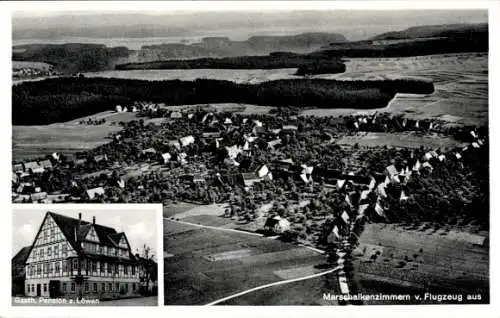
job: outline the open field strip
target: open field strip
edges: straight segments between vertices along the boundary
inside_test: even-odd
[[[234,232],[239,233],[256,236],[262,237],[266,237],[262,234],[238,230],[237,229],[223,228],[214,226],[210,226],[192,223],[178,220],[176,220],[169,218],[164,218],[164,220],[177,223],[203,228],[216,230],[230,232]],[[276,238],[278,237],[273,237]]]
[[[322,276],[331,273],[338,271],[342,267],[338,266],[334,268],[320,273],[319,273],[298,278],[280,281],[273,283],[263,285],[243,291],[206,304],[206,306],[210,306],[218,304],[237,297],[250,293],[255,291],[260,290],[274,286],[282,285],[294,282],[306,280]]]

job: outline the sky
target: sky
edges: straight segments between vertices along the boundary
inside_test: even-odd
[[[138,25],[157,25],[167,28],[180,28],[188,30],[190,36],[207,35],[227,36],[235,40],[242,40],[252,35],[273,34],[293,34],[305,32],[334,32],[343,33],[349,40],[362,40],[374,35],[374,33],[398,30],[412,26],[436,24],[471,23],[488,22],[488,15],[487,10],[377,10],[315,10],[260,11],[256,8],[244,11],[221,11],[217,12],[195,11],[180,11],[176,12],[168,11],[124,11],[102,11],[98,12],[86,11],[77,12],[65,11],[44,11],[40,12],[24,11],[15,11],[12,20],[13,31],[28,29],[59,28],[90,28]]]
[[[144,244],[150,247],[156,257],[156,251],[162,250],[157,245],[157,233],[156,210],[149,205],[143,205],[144,207],[132,209],[130,207],[111,210],[107,207],[103,209],[92,207],[84,207],[76,209],[72,206],[70,210],[62,208],[48,208],[42,205],[40,206],[35,206],[28,208],[15,208],[13,211],[13,248],[12,253],[13,257],[23,246],[31,245],[38,231],[46,212],[49,211],[78,219],[78,213],[82,212],[82,220],[92,223],[92,217],[96,216],[96,223],[102,225],[112,227],[118,232],[125,232],[131,246],[132,252],[135,254],[138,248],[141,253]]]

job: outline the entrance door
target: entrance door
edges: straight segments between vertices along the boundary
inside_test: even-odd
[[[40,297],[41,295],[41,284],[37,284],[36,293],[37,291],[37,296]]]
[[[50,298],[55,298],[60,296],[60,281],[58,280],[50,280],[49,283],[49,292]]]

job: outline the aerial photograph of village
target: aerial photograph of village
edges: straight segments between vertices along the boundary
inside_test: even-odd
[[[276,10],[149,12],[16,12],[12,20],[12,202],[22,204],[43,203],[161,203],[163,207],[163,251],[157,254],[164,270],[159,275],[164,287],[162,305],[355,305],[490,304],[490,202],[488,106],[488,10],[286,10]],[[29,258],[21,263],[29,294],[48,293],[29,280],[34,271]],[[67,218],[45,210],[57,225]],[[91,214],[83,217],[89,225]]]

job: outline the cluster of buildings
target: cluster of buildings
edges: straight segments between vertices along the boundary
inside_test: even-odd
[[[46,76],[54,76],[59,75],[61,74],[55,71],[51,68],[45,68],[25,67],[21,67],[19,68],[13,68],[12,75],[13,79],[32,78]]]
[[[38,203],[58,203],[72,201],[78,201],[82,198],[73,198],[67,193],[56,192],[54,193],[49,193],[42,187],[38,181],[42,178],[42,175],[50,175],[55,167],[60,166],[79,166],[84,165],[88,162],[89,158],[78,158],[71,154],[66,154],[63,156],[59,153],[55,152],[45,159],[13,163],[12,180],[12,198],[14,203],[23,203],[27,202]],[[95,155],[89,159],[95,163],[104,162],[108,160],[107,155]],[[100,190],[89,189],[88,195],[91,196],[93,192],[99,192]]]

